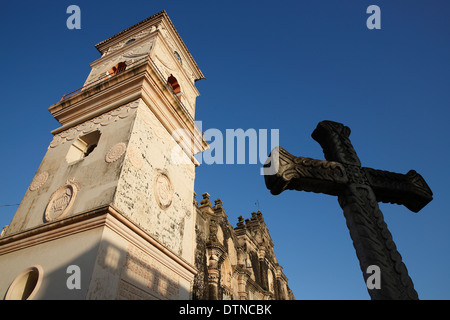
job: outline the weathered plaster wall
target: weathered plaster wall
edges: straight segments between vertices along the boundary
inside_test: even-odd
[[[4,298],[7,291],[15,278],[24,270],[32,266],[39,265],[42,269],[42,281],[33,299],[38,300],[44,299],[57,300],[62,299],[66,300],[79,299],[85,299],[88,291],[90,280],[102,233],[102,228],[96,228],[79,233],[29,246],[22,249],[1,255],[0,262],[0,299]],[[71,265],[77,265],[81,269],[80,285],[80,289],[74,290],[69,290],[66,283],[69,276],[66,269]]]
[[[135,300],[174,299],[189,299],[194,274],[188,272],[182,267],[151,244],[122,225],[117,223],[111,228],[105,228],[103,234],[89,288],[87,299],[92,300],[98,299],[107,300]]]
[[[194,184],[194,166],[192,162],[185,164],[178,163],[172,156],[172,151],[176,151],[176,143],[171,136],[145,104],[141,101],[133,127],[124,162],[113,204],[120,212],[171,250],[189,262],[193,263],[194,229],[194,218],[192,201]]]
[[[5,236],[20,232],[37,226],[47,222],[43,216],[54,193],[61,187],[65,185],[70,181],[77,189],[76,195],[70,199],[70,205],[62,218],[66,218],[93,209],[112,204],[123,161],[123,155],[115,161],[107,162],[106,157],[111,148],[119,142],[128,143],[137,108],[139,102],[135,101],[115,109],[103,115],[90,120],[60,133],[55,136],[48,149],[38,170],[12,220],[6,231]],[[101,134],[96,148],[87,157],[72,163],[67,163],[66,156],[72,144],[80,137],[98,130]]]

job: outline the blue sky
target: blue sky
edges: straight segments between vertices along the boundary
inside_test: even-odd
[[[280,145],[295,155],[324,159],[320,146],[310,137],[319,120],[340,121],[352,129],[351,140],[364,166],[402,173],[414,169],[424,177],[434,193],[434,200],[417,215],[398,205],[379,204],[421,299],[450,299],[450,220],[448,204],[450,173],[446,165],[450,160],[448,119],[450,100],[450,2],[443,0],[417,1],[382,0],[261,1],[38,1],[3,0],[0,15],[2,49],[0,53],[3,75],[0,80],[2,96],[1,139],[2,143],[0,205],[20,203],[52,139],[50,131],[59,126],[46,108],[59,101],[62,95],[82,86],[90,70],[89,63],[99,58],[95,44],[163,9],[167,12],[206,78],[196,83],[201,95],[197,100],[196,119],[202,121],[203,129],[280,129]],[[266,188],[258,165],[203,165],[197,168],[195,188],[198,195],[208,192],[213,200],[221,198],[232,226],[236,224],[238,216],[250,217],[258,202],[275,244],[275,251],[297,299],[369,299],[344,217],[335,197],[303,192],[288,191],[273,197]],[[381,8],[381,30],[370,30],[366,28],[367,7],[374,4]],[[74,3],[81,8],[81,30],[68,30],[66,8]],[[16,207],[0,207],[0,226],[8,224],[13,217]]]

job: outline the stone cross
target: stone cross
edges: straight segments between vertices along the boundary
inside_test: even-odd
[[[379,201],[404,205],[411,210],[417,213],[432,200],[432,193],[425,181],[418,173],[412,170],[405,174],[401,174],[362,167],[359,159],[349,139],[350,129],[342,124],[330,121],[321,121],[311,136],[322,146],[326,161],[293,156],[281,147],[274,148],[265,164],[265,170],[269,167],[274,171],[265,175],[265,184],[272,194],[277,195],[287,189],[322,193],[337,196],[345,217],[365,281],[372,275],[367,272],[369,266],[374,265],[380,268],[381,282],[381,288],[367,289],[372,299],[418,299],[418,295],[414,288],[413,283],[410,277],[388,229],[378,205]]]

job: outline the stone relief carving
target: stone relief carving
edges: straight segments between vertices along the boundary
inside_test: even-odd
[[[69,141],[71,141],[77,138],[82,134],[86,134],[96,130],[102,127],[110,124],[121,119],[125,119],[135,113],[139,104],[138,100],[128,104],[120,107],[81,124],[75,127],[66,130],[54,136],[53,140],[50,144],[49,148],[54,148]]]
[[[147,55],[148,55],[153,46],[154,39],[148,39],[138,44],[133,43],[133,45],[126,45],[127,42],[132,39],[139,40],[144,37],[151,32],[148,30],[144,30],[133,37],[133,36],[121,42],[114,46],[107,49],[104,54],[102,58],[102,62],[93,67],[92,71],[86,83],[90,83],[96,79],[100,79],[104,78],[106,74],[111,67],[117,63],[121,61],[126,60],[127,66],[133,63]],[[118,53],[110,56],[114,52]],[[106,58],[104,57],[109,56]]]
[[[166,142],[165,135],[167,131],[166,130],[156,117],[151,111],[142,109],[142,112],[140,112],[140,115],[143,122],[149,126],[157,137],[160,138],[163,143],[165,143]]]
[[[72,206],[75,200],[77,193],[81,187],[80,183],[73,180],[68,180],[66,184],[62,186],[53,193],[50,199],[44,214],[44,218],[46,222],[55,221],[53,220],[59,219],[65,216]]]
[[[132,166],[139,170],[142,168],[143,164],[143,160],[142,155],[140,151],[137,147],[130,145],[132,146],[129,146],[127,154],[129,162],[130,162]]]
[[[168,44],[172,51],[172,52],[178,50],[178,48],[175,44],[170,34],[164,26],[162,26],[161,25],[160,30],[164,38]]]
[[[118,50],[124,46],[130,39],[133,39],[138,40],[146,36],[151,33],[151,31],[147,29],[146,29],[142,31],[122,41],[121,41],[115,45],[108,48],[106,54],[108,54],[108,55]]]
[[[111,163],[116,161],[124,154],[126,150],[126,146],[125,143],[121,142],[122,143],[118,143],[112,147],[110,149],[107,153],[105,157],[105,161],[108,163]]]
[[[47,180],[49,175],[48,172],[45,171],[35,176],[29,187],[30,192],[31,191],[34,191],[40,188]]]
[[[159,63],[163,65],[165,70],[166,69],[172,71],[172,72],[176,70],[176,67],[172,64],[170,60],[166,59],[164,59],[160,57],[156,54],[155,55],[155,63]]]
[[[154,185],[154,192],[156,200],[160,208],[164,210],[168,208],[172,204],[174,188],[166,172],[162,170],[157,170],[156,178]]]

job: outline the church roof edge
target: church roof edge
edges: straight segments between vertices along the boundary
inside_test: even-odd
[[[109,42],[130,31],[152,20],[162,17],[166,18],[166,19],[175,32],[175,34],[183,47],[186,51],[190,58],[193,62],[200,76],[199,78],[194,81],[200,80],[206,78],[198,66],[191,54],[178,32],[175,27],[167,13],[165,9],[159,12],[133,25],[125,29],[106,39],[95,45],[95,47],[102,55],[103,53],[101,49],[100,49],[105,43]]]
[[[100,47],[107,42],[108,42],[137,27],[147,22],[163,15],[166,15],[168,19],[167,14],[165,10],[163,10],[159,12],[125,29],[121,31],[106,39],[95,45],[95,46],[100,53],[102,53],[99,48]]]

